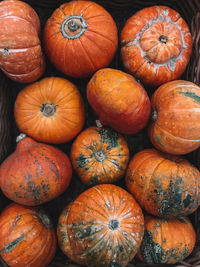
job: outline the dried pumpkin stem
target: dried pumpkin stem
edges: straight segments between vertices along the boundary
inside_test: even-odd
[[[152,121],[156,121],[157,117],[157,115],[158,115],[156,110],[154,110],[151,114],[151,119]]]
[[[49,103],[46,103],[42,104],[42,106],[40,110],[43,115],[47,117],[49,117],[53,116],[56,112],[56,105],[54,104]]]
[[[165,43],[166,44],[168,40],[168,37],[164,35],[161,35],[159,38],[159,40],[161,43]]]

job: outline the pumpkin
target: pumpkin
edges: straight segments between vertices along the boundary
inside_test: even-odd
[[[121,42],[121,54],[123,63],[126,70],[135,75],[143,84],[151,86],[157,86],[180,77],[186,68],[190,58],[192,50],[192,37],[188,26],[178,12],[166,6],[154,6],[150,7],[147,7],[139,11],[127,20],[122,30],[120,38]]]
[[[65,79],[58,77],[48,77],[27,86],[21,90],[16,99],[15,103],[14,114],[17,125],[20,131],[35,139],[35,140],[47,143],[61,143],[68,142],[76,136],[82,128],[84,124],[84,104],[80,93],[74,84]]]
[[[58,242],[61,249],[66,255],[76,263],[91,266],[124,266],[132,259],[139,249],[143,236],[144,218],[140,207],[131,195],[125,190],[115,185],[109,184],[101,184],[88,189],[82,193],[62,211],[59,218],[57,230]]]
[[[3,162],[0,167],[0,187],[5,196],[17,203],[24,205],[33,206],[47,202],[55,198],[64,192],[67,188],[71,180],[72,172],[72,168],[68,156],[57,148],[52,146],[36,142],[32,138],[21,135],[18,138],[18,143],[15,151],[8,157]]]
[[[87,98],[89,103],[95,112],[97,114],[102,125],[111,127],[118,132],[125,134],[134,134],[138,132],[143,129],[146,125],[148,121],[150,114],[150,101],[148,96],[144,88],[130,75],[122,71],[116,69],[106,68],[97,71],[92,77],[89,82],[87,86]]]
[[[80,133],[73,143],[71,149],[71,153],[70,155],[72,164],[75,170],[79,176],[82,182],[89,185],[93,185],[103,183],[113,183],[117,181],[122,178],[125,173],[126,168],[128,164],[129,158],[129,152],[128,145],[124,137],[116,132],[109,128],[103,127],[89,127]]]
[[[185,259],[186,257],[190,255],[194,248],[196,240],[196,234],[193,225],[187,217],[176,219],[167,220],[147,215],[144,220],[145,224],[145,228],[143,240],[138,255],[137,253],[138,258],[148,264],[174,264]]]
[[[56,9],[46,23],[44,30],[44,45],[46,53],[51,62],[58,70],[67,75],[72,77],[81,78],[90,76],[98,69],[108,66],[113,58],[118,45],[118,34],[116,24],[111,16],[102,6],[90,1],[72,1],[63,4],[58,8]]]
[[[0,216],[0,254],[6,263],[11,267],[45,267],[53,258],[57,247],[56,234],[51,221],[45,211],[40,208],[32,207],[27,207],[13,203],[4,209]]]
[[[197,209],[200,203],[200,174],[197,168],[196,168],[187,160],[178,156],[173,155],[160,152],[154,149],[144,149],[133,156],[128,166],[126,176],[126,184],[128,189],[139,203],[148,213],[164,218],[171,218],[189,215]]]
[[[149,136],[151,141],[156,148],[164,152],[172,154],[185,154],[197,149],[200,145],[200,87],[193,83],[188,81],[180,80],[175,80],[177,81],[172,81],[160,86],[154,93],[151,99],[152,109],[152,116],[151,114],[152,121],[149,127]]]
[[[43,53],[41,47],[41,43],[39,38],[40,32],[40,21],[38,16],[34,9],[29,5],[24,2],[16,0],[5,0],[0,2],[0,21],[1,25],[0,30],[0,67],[3,72],[11,79],[17,82],[25,83],[29,83],[34,81],[38,79],[43,74],[45,67],[45,63]]]

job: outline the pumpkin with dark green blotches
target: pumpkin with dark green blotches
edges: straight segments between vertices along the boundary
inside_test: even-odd
[[[93,185],[103,183],[113,183],[117,181],[122,178],[125,173],[126,168],[128,164],[129,158],[129,152],[128,145],[124,137],[115,131],[109,128],[103,127],[89,127],[80,133],[73,143],[71,150],[71,161],[73,166],[83,183],[90,185]]]

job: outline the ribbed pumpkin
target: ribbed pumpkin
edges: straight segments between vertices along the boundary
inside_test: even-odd
[[[151,114],[152,122],[149,128],[149,133],[150,139],[155,147],[160,150],[172,154],[185,154],[190,152],[196,149],[200,146],[200,87],[193,83],[188,81],[180,80],[172,81],[160,86],[154,93],[151,99],[152,111],[152,116]]]
[[[41,45],[39,37],[40,33],[40,23],[39,18],[37,14],[34,9],[23,1],[14,0],[5,0],[0,2],[0,25],[1,23],[0,32],[0,67],[5,74],[11,79],[18,82],[28,83],[36,80],[42,75],[44,71],[45,65],[44,57],[42,52]]]
[[[148,96],[144,88],[130,75],[122,71],[116,69],[106,68],[98,71],[93,75],[89,82],[87,86],[87,98],[91,106],[98,116],[100,121],[104,126],[108,126],[121,133],[126,134],[134,134],[138,132],[145,127],[148,121],[150,113],[150,101]]]
[[[68,156],[57,148],[52,146],[36,142],[32,138],[19,135],[20,139],[14,152],[8,157],[4,161],[0,166],[0,187],[5,196],[17,203],[24,205],[35,206],[49,201],[55,198],[64,192],[69,185],[72,174],[72,168]]]
[[[17,125],[20,131],[24,133],[38,141],[50,143],[61,143],[68,142],[76,136],[82,128],[84,123],[84,104],[80,93],[74,84],[67,80],[59,77],[48,77],[23,88],[18,95],[15,103],[14,114]]]
[[[134,14],[126,23],[121,33],[121,48],[122,60],[126,70],[134,75],[144,83],[152,86],[156,86],[178,78],[182,75],[189,61],[192,50],[192,37],[188,26],[178,12],[166,6],[151,6],[143,9]]]
[[[51,221],[45,211],[39,208],[34,207],[27,207],[12,203],[4,209],[0,216],[0,254],[6,263],[11,267],[45,267],[53,258],[57,247],[56,234]]]
[[[71,155],[70,155],[73,167],[81,179],[85,184],[92,185],[106,183],[113,183],[117,181],[122,178],[125,173],[126,168],[128,164],[129,158],[129,150],[128,145],[126,141],[123,136],[119,134],[115,131],[109,128],[103,127],[89,127],[80,133],[79,135],[73,143],[71,149]]]
[[[190,214],[196,210],[200,203],[200,174],[197,168],[190,164],[190,162],[183,158],[177,156],[165,154],[154,149],[145,149],[135,154],[131,160],[127,169],[126,178],[126,184],[128,189],[139,203],[148,213],[165,218],[170,218],[184,216]]]
[[[166,220],[147,215],[145,218],[145,228],[143,240],[138,254],[137,253],[138,258],[148,264],[174,264],[185,259],[186,257],[190,255],[194,248],[196,240],[196,234],[192,224],[189,219],[185,217],[178,219]]]
[[[83,192],[70,204],[64,209],[59,218],[57,231],[59,244],[62,251],[75,262],[89,266],[125,266],[134,256],[137,252],[141,243],[143,235],[144,219],[141,209],[132,196],[126,191],[120,187],[109,184],[105,184],[101,185],[97,185]]]

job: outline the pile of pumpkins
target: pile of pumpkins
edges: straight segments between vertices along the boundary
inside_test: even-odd
[[[125,71],[109,68],[118,47],[118,29],[111,15],[99,4],[89,1],[73,1],[63,4],[54,11],[46,22],[41,42],[39,17],[32,7],[24,2],[16,0],[5,0],[0,2],[0,68],[13,81],[27,84],[17,95],[14,108],[14,115],[17,127],[21,133],[17,138],[16,150],[6,158],[0,167],[0,187],[4,195],[12,201],[0,214],[0,255],[10,267],[43,267],[48,265],[54,257],[58,244],[63,253],[76,263],[89,266],[125,266],[135,257],[147,263],[164,263],[173,264],[186,258],[193,251],[196,240],[195,229],[187,216],[196,211],[200,203],[200,174],[198,169],[182,156],[195,150],[200,147],[200,87],[189,81],[178,80],[185,70],[192,52],[192,37],[186,23],[178,12],[166,6],[153,6],[140,10],[127,20],[120,35],[121,57]],[[73,170],[88,188],[63,209],[58,220],[57,231],[53,227],[51,220],[42,208],[43,204],[56,198],[66,191],[71,181]],[[76,85],[66,78],[71,77],[79,79],[88,78],[86,96],[88,103],[98,117],[97,125],[85,128],[85,103]],[[124,135],[133,135],[138,133],[147,127],[152,147],[131,155],[128,143]],[[42,77],[45,69],[45,56],[65,77]],[[54,145],[66,143],[73,141],[69,156]],[[121,179],[125,179],[126,189],[115,184]],[[150,100],[146,87],[156,89]],[[44,57],[42,44],[44,44]]]

